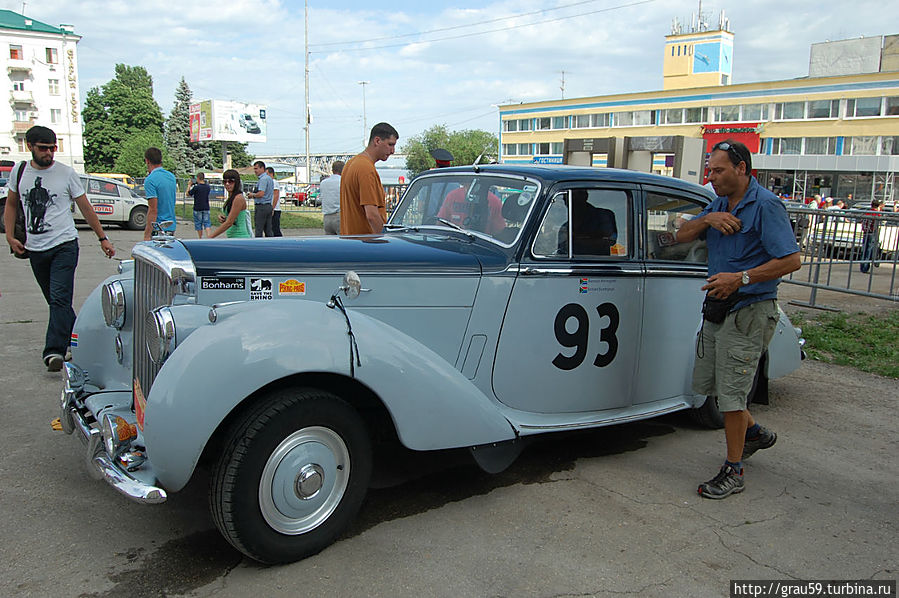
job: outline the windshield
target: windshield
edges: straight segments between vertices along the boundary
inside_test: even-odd
[[[393,225],[412,227],[431,226],[449,228],[457,228],[484,236],[508,247],[515,242],[538,194],[539,184],[534,181],[497,175],[460,174],[454,175],[427,176],[415,179],[389,222]]]

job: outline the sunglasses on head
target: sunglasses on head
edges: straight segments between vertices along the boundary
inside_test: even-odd
[[[733,145],[727,142],[719,142],[713,146],[712,151],[720,150],[725,151],[736,157],[738,159],[738,163],[741,161],[745,162],[744,158]]]

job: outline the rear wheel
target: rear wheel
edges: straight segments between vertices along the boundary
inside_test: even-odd
[[[317,553],[335,540],[355,516],[366,494],[372,467],[370,440],[363,420],[351,406],[333,394],[313,389],[286,389],[269,394],[257,408],[252,410],[232,426],[223,452],[214,469],[210,490],[210,503],[216,525],[230,543],[249,557],[264,563],[287,563]]]
[[[141,230],[145,229],[147,220],[147,208],[143,206],[138,206],[131,211],[128,222],[128,228],[135,230]]]

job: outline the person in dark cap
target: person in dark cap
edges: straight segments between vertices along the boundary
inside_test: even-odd
[[[454,159],[453,155],[447,150],[442,148],[437,148],[430,150],[430,155],[436,160],[436,168],[442,168],[451,166],[451,163]]]
[[[78,235],[73,218],[72,203],[77,204],[83,217],[97,236],[102,250],[110,258],[115,255],[114,247],[104,232],[91,204],[88,200],[78,174],[70,167],[54,160],[57,144],[56,133],[47,127],[35,126],[26,131],[25,141],[33,159],[17,164],[11,171],[5,218],[6,238],[13,252],[20,255],[28,254],[32,271],[49,307],[49,317],[43,353],[44,364],[49,371],[60,371],[67,353],[76,316],[73,307],[74,276],[79,254]],[[19,209],[23,209],[27,226],[27,238],[24,244],[14,237],[15,217]]]

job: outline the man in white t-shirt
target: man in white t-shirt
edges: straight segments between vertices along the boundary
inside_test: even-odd
[[[266,172],[272,179],[274,186],[273,206],[272,227],[273,236],[278,237],[282,237],[283,235],[280,228],[281,208],[280,197],[280,187],[279,183],[275,178],[275,174],[272,167],[266,167]]]
[[[35,125],[26,132],[26,142],[33,160],[18,164],[11,170],[5,216],[6,238],[13,252],[22,256],[27,250],[33,273],[49,306],[49,318],[42,360],[49,371],[60,371],[69,346],[76,317],[73,306],[74,277],[78,259],[78,233],[74,225],[72,203],[77,204],[84,218],[96,234],[107,257],[114,257],[115,251],[86,196],[78,175],[71,167],[53,160],[57,146],[56,135],[50,128]],[[24,245],[13,236],[17,209],[24,209],[27,237]]]
[[[320,186],[320,196],[323,215],[323,227],[326,234],[335,235],[340,235],[340,184],[344,161],[337,160],[332,165],[332,175],[321,181]]]

